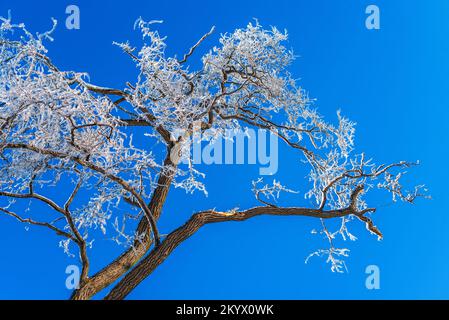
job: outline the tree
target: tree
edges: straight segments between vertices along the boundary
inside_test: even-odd
[[[318,113],[305,92],[287,70],[295,55],[283,46],[288,34],[273,28],[266,30],[257,22],[220,37],[219,44],[202,57],[200,69],[192,70],[187,66],[195,51],[214,30],[210,30],[180,59],[166,56],[166,42],[152,26],[160,21],[146,22],[140,18],[135,24],[143,36],[143,44],[139,50],[126,43],[116,43],[135,63],[139,71],[138,79],[121,90],[90,84],[87,74],[71,71],[61,71],[51,62],[44,44],[56,26],[56,20],[51,31],[34,35],[22,24],[14,24],[10,17],[1,19],[0,48],[0,196],[4,204],[0,209],[2,213],[26,224],[48,228],[63,238],[60,244],[66,253],[79,255],[81,268],[79,289],[73,292],[71,299],[89,299],[118,280],[105,299],[123,299],[144,279],[167,258],[174,249],[206,224],[230,221],[243,221],[259,215],[304,216],[319,219],[330,248],[318,250],[310,256],[325,256],[333,271],[342,273],[348,249],[334,247],[333,240],[338,236],[353,238],[347,227],[349,221],[358,220],[365,224],[368,231],[380,239],[382,234],[369,217],[376,209],[367,205],[365,199],[367,191],[386,190],[393,198],[412,203],[426,191],[421,185],[409,192],[404,190],[400,181],[404,169],[416,164],[403,161],[390,164],[376,165],[363,154],[354,154],[354,124],[338,112],[338,124],[327,123]],[[203,176],[188,156],[196,135],[206,143],[218,138],[227,130],[244,130],[254,128],[268,130],[301,156],[309,169],[310,191],[305,195],[310,201],[310,207],[283,207],[273,202],[281,192],[292,192],[279,182],[265,183],[262,177],[252,183],[258,206],[244,210],[233,209],[225,212],[212,209],[196,213],[182,226],[162,238],[156,226],[171,186],[183,188],[189,193],[197,190],[206,192]],[[98,236],[97,228],[105,234],[107,228],[115,230],[117,242],[126,244],[126,250],[101,270],[92,274],[89,268],[89,250],[94,236]],[[143,134],[156,143],[140,147],[134,146],[132,137],[137,134]],[[61,202],[62,192],[55,198],[45,194],[55,185],[60,190],[70,190]],[[325,223],[330,219],[341,219],[341,228],[332,232]],[[22,200],[30,204],[24,213],[17,213],[16,209]],[[126,223],[130,221],[138,221],[132,232]],[[52,213],[41,214],[44,209]]]

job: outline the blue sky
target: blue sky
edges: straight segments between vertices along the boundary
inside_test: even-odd
[[[442,0],[428,1],[345,1],[341,0],[261,1],[177,1],[129,0],[120,4],[116,1],[21,1],[1,0],[0,15],[6,16],[9,8],[16,22],[25,22],[31,31],[47,30],[51,24],[50,16],[60,21],[54,36],[55,41],[48,44],[50,58],[62,69],[89,72],[92,82],[105,86],[122,87],[126,81],[133,81],[136,70],[128,58],[112,45],[113,41],[137,40],[139,36],[133,29],[134,22],[140,15],[145,19],[164,19],[160,32],[168,36],[169,52],[182,54],[215,24],[217,33],[205,42],[202,51],[217,43],[218,34],[243,27],[255,17],[265,26],[273,25],[289,31],[289,45],[299,57],[290,69],[316,102],[316,106],[327,119],[335,120],[335,111],[340,108],[344,115],[357,122],[357,151],[364,151],[378,162],[419,159],[423,165],[410,171],[408,181],[412,184],[426,183],[434,199],[418,201],[415,205],[393,204],[389,197],[378,199],[375,221],[386,237],[380,242],[366,232],[363,225],[355,222],[352,230],[360,240],[346,244],[351,250],[347,274],[333,274],[322,259],[314,259],[306,266],[304,257],[326,243],[318,236],[309,232],[318,226],[318,221],[299,217],[261,217],[242,223],[228,223],[207,226],[179,247],[172,256],[130,295],[131,299],[400,299],[410,298],[449,299],[449,218],[447,213],[448,147],[446,128],[449,118],[449,41],[449,2]],[[71,294],[65,287],[65,267],[73,262],[58,248],[57,239],[45,230],[26,231],[22,225],[6,217],[0,217],[0,237],[2,244],[0,298],[44,298],[65,299]],[[259,171],[256,166],[232,166],[208,168],[207,177],[209,196],[196,195],[189,197],[179,190],[171,191],[160,222],[160,230],[165,233],[180,225],[195,211],[210,208],[228,209],[235,207],[245,208],[255,205],[249,184]],[[305,193],[308,187],[298,156],[281,146],[278,177],[285,185]],[[97,241],[93,252],[93,269],[97,270],[118,255],[120,250],[108,240]],[[64,27],[65,9],[70,4],[78,5],[81,12],[81,30],[68,30]],[[381,273],[381,290],[366,290],[364,269],[371,264],[379,266]],[[381,15],[381,30],[365,29],[365,7],[370,4],[379,5]]]

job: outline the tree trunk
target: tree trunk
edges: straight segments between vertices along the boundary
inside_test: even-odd
[[[140,234],[145,233],[144,240],[134,242],[134,247],[129,249],[114,261],[85,282],[80,288],[74,291],[70,299],[75,300],[85,300],[90,299],[96,294],[114,282],[124,274],[142,258],[152,245],[151,229],[147,220],[144,216],[140,221],[136,231]],[[163,205],[167,197],[169,189],[175,174],[175,170],[176,166],[172,163],[168,156],[164,163],[164,168],[173,168],[173,170],[166,172],[162,172],[158,180],[158,186],[155,190],[152,198],[148,207],[154,218],[156,220],[160,217]]]

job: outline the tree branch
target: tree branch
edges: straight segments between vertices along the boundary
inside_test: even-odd
[[[24,149],[61,159],[69,159],[82,166],[97,172],[120,185],[134,197],[144,212],[151,225],[156,245],[160,244],[160,239],[155,220],[150,209],[148,207],[142,198],[137,191],[129,185],[126,181],[119,177],[109,172],[105,169],[94,164],[86,160],[63,153],[57,151],[44,149],[34,146],[22,143],[10,143],[8,144],[4,144],[1,148],[16,149]]]
[[[49,223],[36,221],[29,218],[23,218],[17,214],[8,210],[4,208],[0,208],[0,211],[14,218],[20,222],[48,228],[53,231],[58,235],[63,236],[70,239],[75,242],[77,242],[77,239],[72,235],[60,229]]]
[[[188,53],[184,55],[183,59],[179,61],[179,64],[181,64],[185,63],[188,59],[194,52],[197,47],[208,37],[214,32],[215,28],[213,25],[209,32],[202,36],[198,42],[192,47],[190,49]]]
[[[122,276],[146,254],[151,247],[152,243],[151,232],[150,226],[147,219],[144,216],[140,221],[136,230],[136,234],[144,234],[144,238],[135,241],[132,248],[127,250],[115,260],[91,277],[87,283],[79,289],[74,291],[71,297],[72,300],[83,300],[88,299],[114,282]],[[167,150],[167,155],[164,164],[164,168],[174,168],[166,172],[162,171],[158,179],[156,188],[153,193],[151,200],[148,206],[152,213],[155,220],[159,218],[175,173],[176,165],[170,160],[170,146]]]
[[[179,245],[195,233],[203,226],[210,223],[233,221],[244,221],[251,218],[262,215],[291,216],[304,216],[316,218],[327,219],[359,214],[353,210],[352,206],[341,210],[336,210],[324,211],[316,209],[300,208],[295,207],[287,208],[282,208],[267,206],[250,208],[246,211],[234,212],[217,212],[213,210],[208,210],[194,214],[185,224],[168,235],[159,247],[153,249],[148,256],[141,260],[111,291],[105,298],[107,300],[117,300],[124,299],[136,286],[153,272],[173,251]]]

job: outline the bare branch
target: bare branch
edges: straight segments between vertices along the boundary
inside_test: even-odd
[[[153,272],[170,254],[173,250],[188,238],[198,231],[204,224],[232,221],[244,221],[251,218],[262,215],[291,216],[304,216],[316,218],[327,219],[346,216],[357,213],[350,208],[342,210],[320,211],[322,210],[303,208],[276,208],[268,206],[264,207],[257,207],[243,211],[219,212],[212,210],[203,211],[195,214],[182,226],[171,233],[167,236],[160,246],[152,250],[147,257],[142,260],[117,284],[105,298],[107,300],[117,300],[124,299],[136,286]]]
[[[49,223],[36,221],[29,218],[23,218],[17,214],[9,210],[4,208],[0,208],[0,211],[14,218],[20,222],[48,228],[53,231],[59,236],[63,236],[74,241],[75,242],[77,242],[77,239],[70,234],[60,229]]]

